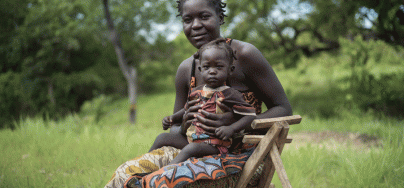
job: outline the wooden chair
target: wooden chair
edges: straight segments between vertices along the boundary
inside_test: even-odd
[[[241,173],[241,175],[235,188],[245,188],[260,164],[264,162],[264,166],[258,187],[275,187],[271,183],[275,170],[276,170],[283,187],[292,187],[288,178],[281,159],[280,156],[282,152],[283,148],[286,143],[291,143],[292,139],[288,138],[287,137],[289,129],[289,125],[294,124],[300,124],[302,117],[298,115],[284,117],[254,120],[251,127],[255,129],[266,128],[270,128],[265,135],[245,135],[243,139],[244,143],[259,143],[257,147],[246,163]]]

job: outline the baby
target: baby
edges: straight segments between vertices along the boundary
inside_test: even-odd
[[[243,95],[239,92],[226,85],[226,80],[233,72],[235,68],[233,64],[233,58],[235,58],[232,48],[225,42],[225,39],[217,39],[202,46],[196,56],[199,56],[200,65],[198,67],[205,84],[194,88],[190,93],[188,99],[189,101],[198,99],[202,106],[202,110],[212,113],[224,113],[217,104],[218,101],[232,108],[233,112],[241,118],[231,125],[218,127],[215,132],[215,136],[207,135],[203,129],[199,127],[199,122],[195,119],[190,126],[186,127],[184,123],[181,126],[181,134],[171,133],[162,133],[165,135],[157,138],[151,150],[164,146],[172,146],[183,150],[169,163],[172,164],[182,162],[191,157],[198,157],[216,154],[224,154],[228,153],[228,149],[232,143],[231,137],[235,134],[245,129],[255,118],[255,110],[251,105],[244,101]],[[163,119],[163,126],[167,127],[172,125],[175,122],[181,122],[186,109],[183,109]]]

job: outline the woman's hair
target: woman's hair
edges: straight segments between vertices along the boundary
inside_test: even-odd
[[[205,0],[208,1],[213,8],[215,8],[216,13],[220,16],[225,17],[227,16],[223,13],[225,12],[224,8],[226,7],[226,3],[223,3],[222,0]],[[177,2],[177,6],[178,12],[179,14],[176,16],[181,16],[182,14],[182,10],[184,2],[188,0],[179,0],[175,2]]]
[[[231,47],[226,41],[226,39],[222,38],[218,38],[202,46],[194,55],[194,59],[197,59],[201,60],[201,56],[202,54],[206,49],[213,48],[222,49],[220,50],[224,51],[226,56],[229,61],[229,65],[232,65],[233,63],[233,59],[238,59],[235,57],[235,53]]]

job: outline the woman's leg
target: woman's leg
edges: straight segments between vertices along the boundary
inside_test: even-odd
[[[180,149],[184,148],[188,143],[187,137],[183,135],[178,133],[160,133],[162,134],[158,135],[149,151],[150,152],[156,149],[160,148],[164,146],[170,146]]]
[[[218,154],[221,152],[215,147],[211,145],[204,143],[190,143],[184,147],[181,151],[169,164],[169,165],[178,163],[183,162],[189,158],[192,157],[201,157],[209,155]]]
[[[181,131],[180,126],[177,126],[175,125],[170,128],[170,133],[176,133],[180,134],[180,129]]]

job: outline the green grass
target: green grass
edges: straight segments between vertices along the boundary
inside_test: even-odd
[[[147,151],[158,134],[162,132],[161,125],[161,119],[171,113],[175,93],[166,93],[139,97],[138,108],[138,122],[134,127],[127,123],[127,115],[128,105],[126,99],[120,99],[110,102],[108,97],[101,97],[85,104],[81,114],[71,115],[60,121],[43,120],[39,118],[31,118],[19,120],[17,129],[13,131],[5,129],[0,131],[0,146],[2,150],[0,161],[0,187],[102,187],[111,177],[115,169],[122,163]],[[338,132],[353,132],[377,136],[382,139],[383,147],[370,149],[362,152],[349,147],[341,147],[334,150],[319,147],[313,143],[297,149],[291,147],[283,152],[282,158],[291,183],[296,187],[404,187],[404,182],[403,125],[403,121],[386,118],[382,119],[376,119],[370,114],[365,114],[358,116],[346,112],[342,118],[313,118],[303,115],[302,123],[291,127],[291,133],[306,131],[314,132],[318,131],[331,130]],[[275,176],[274,181],[277,187],[282,186]],[[96,114],[101,114],[97,124],[95,120]]]
[[[174,96],[174,93],[161,95],[145,96],[139,98],[138,122],[134,127],[127,123],[129,106],[127,100],[121,99],[111,103],[101,109],[97,109],[98,103],[104,99],[97,99],[85,105],[82,114],[69,116],[57,122],[53,121],[45,121],[39,118],[25,119],[18,122],[18,128],[14,131],[5,129],[0,131],[0,147],[2,151],[0,155],[0,187],[102,187],[111,177],[115,169],[125,161],[133,158],[149,149],[157,135],[162,132],[161,121],[163,117],[171,113]],[[95,121],[96,113],[101,111],[103,115],[97,125]]]

